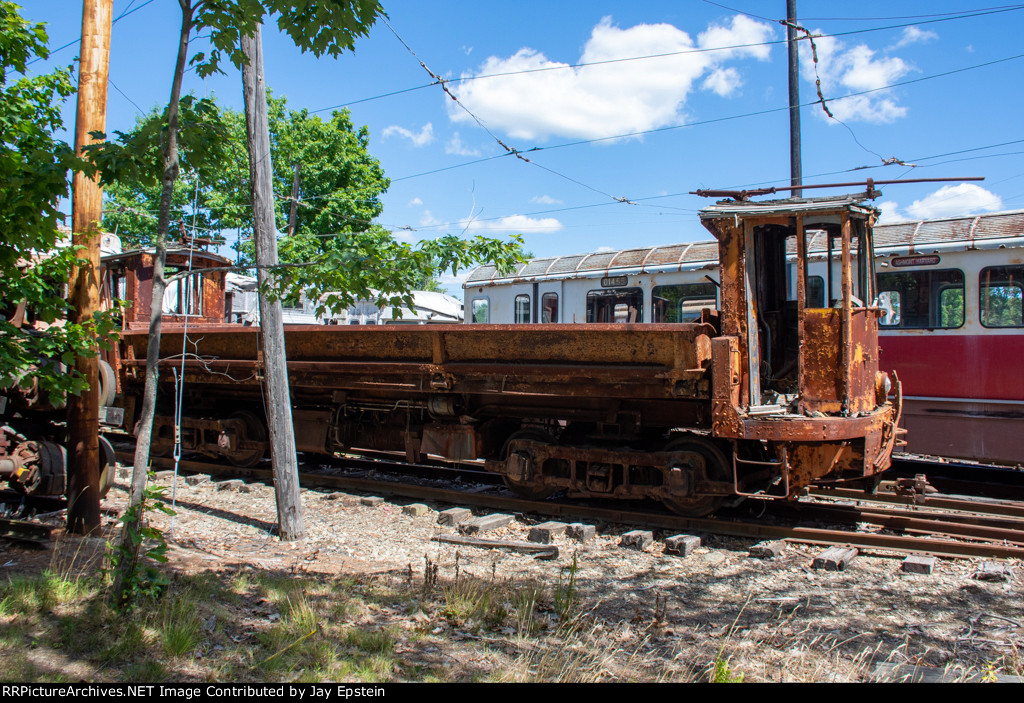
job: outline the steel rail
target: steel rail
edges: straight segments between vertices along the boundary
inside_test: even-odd
[[[7,518],[0,518],[0,538],[18,541],[36,543],[43,543],[51,540],[53,532],[58,528],[40,523]]]
[[[326,475],[303,473],[300,480],[304,487],[320,487],[389,495],[499,510],[540,514],[548,516],[640,525],[675,532],[700,532],[737,537],[779,540],[804,544],[850,546],[871,552],[927,554],[944,557],[979,557],[1024,559],[1024,547],[1000,543],[957,542],[953,540],[853,532],[810,527],[771,525],[706,518],[693,518],[618,508],[596,507],[575,502],[536,501],[450,489],[410,485],[401,483]],[[264,482],[272,482],[272,473],[269,469],[232,467],[195,461],[180,461],[180,470],[224,476],[242,477]],[[153,466],[174,466],[169,459],[153,458]]]
[[[901,504],[918,508],[970,512],[1024,519],[1024,504],[1017,502],[996,501],[991,499],[928,495],[923,496],[922,502],[917,503],[914,497],[887,491],[871,494],[855,489],[813,488],[807,493],[813,497],[834,498],[878,503]]]

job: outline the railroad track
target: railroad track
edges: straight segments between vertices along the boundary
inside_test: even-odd
[[[896,476],[908,478],[920,474],[927,476],[929,483],[944,493],[1017,500],[1024,500],[1024,470],[1016,467],[999,466],[941,459],[905,454],[893,456],[892,468],[887,473]]]
[[[908,497],[882,490],[875,496],[863,492],[835,490],[824,492],[831,500],[857,501],[857,505],[764,501],[764,509],[774,518],[845,525],[847,529],[801,524],[770,524],[762,520],[739,517],[739,511],[724,511],[716,518],[689,518],[616,503],[614,507],[577,501],[533,501],[490,492],[484,475],[467,468],[441,469],[442,475],[472,476],[474,485],[459,489],[429,485],[418,485],[366,476],[345,476],[323,471],[301,471],[300,482],[304,487],[360,492],[509,512],[543,515],[554,518],[628,524],[675,533],[708,533],[760,540],[777,540],[818,545],[849,546],[873,553],[922,554],[946,557],[973,557],[1024,558],[1024,504],[989,501],[982,502],[928,496],[929,506],[907,505]],[[184,460],[178,463],[182,472],[207,474],[221,479],[236,478],[272,483],[272,470],[260,467],[242,468],[207,462]],[[328,464],[368,472],[406,472],[410,465],[383,459],[379,458],[337,458]],[[173,460],[157,458],[152,463],[156,469],[173,469]],[[416,465],[410,469],[424,477],[440,467]],[[852,531],[849,525],[870,525],[872,531]],[[118,461],[132,461],[131,454],[118,453]],[[317,457],[317,464],[324,464],[323,457]]]

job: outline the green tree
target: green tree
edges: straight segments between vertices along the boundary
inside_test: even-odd
[[[70,245],[61,245],[57,222],[64,217],[58,210],[60,199],[69,195],[69,170],[85,166],[69,146],[53,136],[61,128],[60,103],[75,91],[69,68],[34,77],[24,75],[28,63],[35,58],[47,58],[47,35],[42,24],[29,24],[19,14],[17,5],[4,1],[0,2],[0,181],[0,308],[0,389],[18,383],[26,387],[37,377],[42,389],[53,393],[80,392],[85,380],[73,368],[75,356],[90,349],[97,338],[105,341],[112,327],[109,314],[99,314],[86,324],[51,324],[64,318],[68,307],[62,291],[76,257]],[[69,367],[66,373],[51,365],[40,365],[40,359],[58,360]],[[21,323],[25,315],[34,325]]]
[[[158,213],[163,192],[161,154],[167,135],[167,110],[138,118],[135,127],[127,133],[116,131],[116,141],[85,147],[103,175],[105,199],[103,229],[117,233],[127,247],[153,246],[157,241],[159,225]],[[222,229],[223,208],[211,208],[208,202],[216,184],[231,180],[233,173],[226,164],[241,168],[233,158],[237,156],[230,125],[232,115],[223,113],[212,99],[197,99],[189,94],[180,99],[178,125],[180,175],[173,181],[168,216],[169,223],[183,221],[204,230]]]
[[[164,262],[174,189],[181,167],[180,156],[181,83],[187,61],[194,65],[200,78],[219,71],[223,59],[240,68],[245,59],[239,43],[243,36],[251,36],[266,16],[273,16],[301,50],[334,57],[353,48],[356,38],[365,34],[382,11],[378,0],[332,0],[328,3],[302,0],[178,0],[183,15],[166,119],[155,125],[162,134],[160,192],[155,239],[156,254],[153,275],[153,298],[144,396],[140,417],[130,501],[133,506],[141,501],[144,493],[155,409],[161,329],[161,302],[165,286]],[[371,287],[410,301],[408,289],[401,288],[413,273],[419,274],[435,265],[455,269],[479,261],[492,261],[503,267],[518,259],[518,245],[479,238],[470,241],[448,236],[410,247],[380,233],[376,249],[350,236],[350,246],[333,248],[302,268],[282,268],[277,284],[308,285],[315,290],[335,290],[343,301],[368,292],[371,281],[384,284]],[[145,143],[139,143],[137,149],[127,149],[128,142],[121,138],[92,154],[102,166],[105,181],[124,181],[145,170]],[[191,32],[206,30],[212,48],[209,53],[199,53],[188,59]],[[115,587],[115,600],[123,602],[124,588],[131,574],[122,569]],[[128,545],[139,533],[139,523],[126,524],[121,543]]]

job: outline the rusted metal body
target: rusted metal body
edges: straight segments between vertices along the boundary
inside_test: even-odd
[[[872,210],[851,199],[720,204],[702,212],[702,220],[719,240],[722,280],[721,311],[705,311],[700,322],[669,324],[574,324],[368,327],[358,326],[292,326],[285,332],[298,450],[329,453],[351,447],[404,451],[411,460],[430,453],[457,460],[480,458],[520,494],[538,498],[562,489],[571,495],[656,499],[683,513],[706,514],[728,499],[757,494],[787,499],[821,477],[867,479],[888,466],[898,414],[879,387],[876,308],[862,305],[872,292],[872,276],[855,262],[870,262]],[[261,411],[263,370],[256,327],[207,322],[189,325],[188,355],[182,361],[182,326],[166,323],[161,344],[163,394],[170,398],[173,367],[184,370],[185,399],[181,435],[186,450],[227,457],[242,466],[259,459],[267,445]],[[785,273],[787,245],[805,256],[804,230],[825,228],[834,235],[842,265],[841,295],[833,308],[813,309],[804,305],[805,275],[798,275],[799,300],[788,300]],[[120,372],[127,426],[132,428],[143,381],[146,331],[128,324],[122,337]],[[155,448],[167,450],[175,432],[168,415],[157,421]]]
[[[875,300],[871,231],[876,212],[852,199],[841,201],[823,199],[772,203],[730,202],[701,211],[702,222],[719,238],[722,267],[722,335],[713,341],[713,432],[714,436],[764,441],[776,447],[776,458],[792,492],[825,475],[867,477],[887,468],[896,433],[897,409],[884,401],[887,393],[879,389],[886,379],[878,373],[877,335],[880,312]],[[806,292],[806,233],[822,230],[840,242],[841,296],[829,308],[810,308]],[[786,300],[785,256],[794,238],[798,262],[795,300]]]

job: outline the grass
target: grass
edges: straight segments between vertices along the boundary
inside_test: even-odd
[[[107,580],[68,568],[51,567],[35,576],[13,576],[0,583],[0,656],[5,660],[5,679],[29,682],[80,681],[460,682],[464,681],[555,682],[654,681],[660,682],[821,681],[868,681],[878,663],[936,659],[908,642],[883,645],[879,640],[806,629],[795,610],[785,616],[764,610],[754,599],[734,601],[712,630],[680,626],[679,613],[686,606],[655,589],[635,592],[611,609],[602,609],[608,595],[581,579],[581,559],[575,555],[568,565],[552,564],[547,574],[530,579],[501,578],[494,567],[478,573],[464,563],[442,567],[428,559],[420,576],[411,570],[379,577],[310,575],[240,569],[171,576],[160,597],[146,600],[128,616],[110,609]],[[1020,653],[1013,647],[955,661],[967,675],[1021,674]]]

